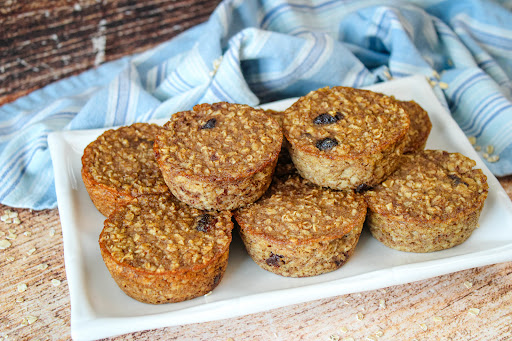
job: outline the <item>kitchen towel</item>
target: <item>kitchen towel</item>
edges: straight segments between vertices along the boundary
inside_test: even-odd
[[[398,77],[421,74],[428,78],[437,96],[448,109],[464,132],[482,148],[481,152],[492,172],[497,175],[512,174],[512,3],[508,1],[467,0],[463,1],[444,0],[414,1],[354,0],[285,1],[281,0],[226,0],[221,3],[207,21],[146,52],[108,63],[79,75],[56,82],[0,108],[0,203],[11,206],[39,209],[56,207],[53,171],[47,143],[48,133],[61,130],[84,129],[124,125],[156,118],[168,118],[175,112],[189,109],[197,103],[225,101],[257,105],[276,100],[303,95],[320,87],[341,85],[359,87]],[[486,159],[487,146],[492,146],[493,152]]]

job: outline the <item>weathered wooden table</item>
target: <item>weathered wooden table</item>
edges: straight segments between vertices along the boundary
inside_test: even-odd
[[[371,291],[333,297],[226,320],[145,331],[122,336],[113,339],[160,340],[359,340],[512,340],[512,261],[458,272],[417,282]],[[0,276],[2,285],[0,289],[0,340],[65,340],[70,338],[70,303],[64,264],[61,228],[57,210],[33,211],[22,209],[15,209],[0,205],[0,211],[2,215],[8,210],[17,212],[21,224],[8,224],[0,221],[0,240],[10,236],[11,246],[0,251]],[[508,194],[512,198],[512,176],[499,179]]]

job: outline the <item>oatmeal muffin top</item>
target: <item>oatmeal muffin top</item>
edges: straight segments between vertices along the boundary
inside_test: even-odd
[[[439,150],[426,150],[414,154],[402,156],[402,166],[383,182],[365,193],[365,197],[370,209],[374,212],[399,219],[420,222],[444,221],[455,220],[471,211],[480,209],[486,199],[488,190],[487,179],[480,169],[472,169],[477,163],[463,155]]]
[[[362,196],[351,191],[336,191],[317,186],[298,176],[292,176],[286,180],[274,178],[274,181],[268,191],[256,202],[236,211],[235,217],[241,228],[250,233],[263,234],[268,238],[278,242],[285,242],[304,243],[314,241],[338,238],[347,234],[356,226],[363,223],[366,213],[366,204]]]
[[[322,156],[333,159],[352,159],[377,152],[389,145],[401,140],[406,134],[409,128],[409,117],[397,100],[387,96],[374,92],[346,87],[323,87],[302,97],[285,111],[284,126],[284,133],[293,148],[297,148],[309,154]]]
[[[174,114],[164,126],[165,130],[156,137],[154,149],[159,163],[163,163],[173,172],[187,176],[194,176],[221,179],[235,179],[248,176],[260,170],[275,159],[279,153],[283,138],[282,131],[278,123],[271,117],[265,114],[263,110],[255,109],[243,104],[220,103],[196,105],[192,110]]]
[[[409,116],[410,120],[410,128],[408,132],[406,140],[407,140],[405,148],[403,153],[412,153],[418,151],[423,148],[427,140],[431,130],[432,126],[430,119],[427,112],[418,104],[414,101],[400,101],[400,103],[403,107],[406,112]]]
[[[126,206],[119,208],[105,221],[103,230],[100,236],[100,245],[106,249],[118,263],[125,263],[137,269],[154,272],[198,270],[223,253],[228,248],[231,241],[231,231],[233,227],[230,211],[216,212],[208,212],[192,208],[176,199],[169,193],[161,195],[149,195],[136,198]]]
[[[153,150],[153,144],[156,134],[163,129],[156,124],[136,123],[132,125],[106,131],[86,147],[82,159],[83,171],[95,182],[114,189],[121,193],[125,192],[135,197],[144,194],[154,194],[167,192],[168,190],[156,161]]]

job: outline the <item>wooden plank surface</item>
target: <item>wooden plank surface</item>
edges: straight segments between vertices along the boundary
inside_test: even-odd
[[[92,0],[68,1],[64,0],[44,1],[21,0],[17,1],[5,0],[0,6],[0,104],[9,102],[58,79],[74,75],[98,65],[103,62],[120,58],[125,55],[143,51],[169,39],[181,32],[206,20],[221,0],[147,0],[143,1],[123,0],[112,1],[104,0]]]
[[[144,331],[112,338],[111,340],[290,340],[506,340],[512,340],[512,262],[471,269],[412,283],[365,292],[333,297],[226,320]],[[2,283],[0,290],[0,340],[70,340],[70,304],[64,264],[62,238],[58,210],[35,211],[8,208],[0,205],[0,213],[10,210],[17,212],[21,223],[17,225],[0,222],[0,240],[10,236],[11,246],[0,251],[0,276]],[[512,199],[512,176],[499,179],[508,194]]]

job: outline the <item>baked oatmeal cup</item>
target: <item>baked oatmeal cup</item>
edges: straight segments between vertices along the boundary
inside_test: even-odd
[[[126,204],[136,197],[149,194],[161,194],[169,191],[166,185],[153,153],[153,148],[154,137],[162,128],[156,124],[136,123],[132,125],[106,131],[86,147],[81,159],[82,163],[81,175],[86,189],[93,203],[102,214],[107,217],[112,213],[117,206]]]
[[[366,222],[373,236],[385,245],[394,249],[411,252],[430,252],[450,248],[465,242],[478,226],[478,220],[488,193],[487,178],[480,169],[474,169],[476,162],[458,153],[450,153],[438,150],[426,150],[414,154],[402,156],[402,165],[384,182],[365,192],[364,196],[368,204],[368,214]]]
[[[99,240],[101,255],[111,275],[119,287],[129,296],[139,301],[154,304],[185,301],[209,293],[220,283],[227,265],[233,225],[230,212],[207,212],[192,208],[174,198],[171,193],[159,195],[148,195],[136,198],[126,205],[117,209],[105,222]]]
[[[279,177],[286,177],[293,174],[297,174],[297,171],[294,165],[288,150],[289,144],[283,136],[283,141],[276,166],[274,176]],[[266,114],[271,116],[277,121],[282,128],[283,126],[284,112],[280,111],[270,110],[265,110]]]
[[[232,210],[255,201],[264,193],[270,184],[283,139],[282,131],[277,121],[260,110],[244,105],[221,102],[221,103],[196,105],[191,111],[175,113],[164,126],[164,130],[156,137],[154,148],[156,158],[168,187],[177,198],[194,207],[201,209]]]
[[[335,270],[341,267],[353,253],[359,239],[366,213],[366,204],[362,196],[351,191],[336,191],[317,186],[296,175],[285,180],[276,178],[264,196],[254,203],[235,211],[234,216],[240,227],[240,235],[251,258],[263,269],[283,276],[294,277],[314,276]]]
[[[417,152],[425,149],[426,143],[431,130],[432,126],[428,113],[417,103],[414,101],[400,101],[400,103],[410,118],[410,128],[407,135],[405,148],[403,152],[404,154]]]
[[[289,150],[293,161],[300,175],[318,185],[340,190],[372,187],[381,182],[398,167],[398,161],[404,149],[410,122],[407,114],[396,99],[375,92],[345,87],[326,87],[311,92],[297,101],[285,111],[284,124],[284,134],[290,145]]]

